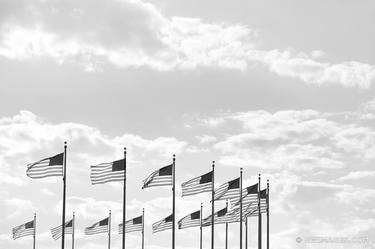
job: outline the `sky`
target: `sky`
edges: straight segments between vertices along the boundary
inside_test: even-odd
[[[107,235],[84,236],[83,229],[104,218],[112,209],[113,225],[112,248],[120,248],[121,237],[116,230],[122,216],[122,184],[112,183],[92,186],[90,182],[90,165],[117,160],[123,156],[123,147],[127,147],[128,155],[127,218],[137,217],[145,207],[145,247],[152,249],[171,248],[171,231],[152,234],[151,224],[171,214],[171,189],[167,187],[141,189],[143,179],[156,169],[171,163],[172,155],[176,153],[177,219],[197,210],[203,201],[204,216],[209,215],[209,193],[182,198],[180,184],[211,169],[212,160],[216,161],[216,186],[239,176],[240,168],[244,170],[244,187],[256,183],[258,174],[262,173],[262,189],[270,180],[270,241],[272,247],[278,249],[325,248],[375,248],[375,52],[374,43],[375,2],[368,0],[264,1],[242,0],[227,1],[169,0],[0,0],[0,249],[32,248],[32,237],[12,240],[10,229],[32,219],[34,212],[38,214],[37,249],[60,248],[60,241],[53,241],[49,230],[61,223],[62,180],[57,177],[36,180],[28,178],[25,173],[27,164],[62,152],[64,140],[68,142],[67,163],[67,219],[75,211],[77,224],[76,249],[98,249],[107,247]],[[177,249],[190,249],[199,247],[199,228],[176,231]],[[367,243],[307,243],[312,236],[340,238],[368,238]],[[229,248],[239,248],[239,224],[230,224],[229,229]],[[249,249],[257,246],[257,218],[249,218]],[[141,248],[141,236],[137,232],[126,236],[128,248]],[[224,225],[217,225],[215,248],[224,248]],[[203,248],[210,247],[210,229],[204,227]],[[217,202],[216,210],[225,206],[225,202]],[[70,248],[70,237],[65,248]]]

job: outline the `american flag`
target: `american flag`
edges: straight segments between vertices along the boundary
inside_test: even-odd
[[[172,185],[172,178],[173,164],[166,166],[155,171],[146,178],[143,182],[143,184],[142,189],[150,187],[159,186],[167,186]]]
[[[186,196],[193,195],[205,192],[209,192],[212,191],[212,183],[213,173],[212,171],[200,176],[192,179],[186,182],[182,183],[182,197]]]
[[[62,225],[56,227],[51,229],[52,238],[55,240],[58,240],[62,235]],[[65,234],[73,234],[73,219],[65,223]]]
[[[242,201],[243,205],[245,205],[253,202],[258,200],[258,183],[253,185],[252,185],[242,190]],[[231,206],[233,207],[239,205],[240,201],[240,199],[238,195],[237,198],[232,199],[231,202]]]
[[[52,157],[46,158],[36,162],[27,165],[26,175],[31,178],[37,179],[38,178],[42,178],[54,176],[63,176],[63,163],[64,153],[60,153]]]
[[[222,224],[236,222],[238,221],[238,219],[234,213],[230,212],[229,212],[227,207],[224,208],[214,213],[214,224]],[[203,220],[203,226],[207,226],[211,225],[212,221],[211,220],[212,215],[210,215]]]
[[[13,228],[12,230],[13,238],[14,240],[22,237],[27,236],[34,235],[35,230],[34,221],[34,220],[27,222],[23,224]]]
[[[233,180],[223,184],[217,189],[215,190],[214,199],[217,200],[222,200],[229,199],[238,198],[240,193],[239,190],[240,189],[239,186],[240,178],[237,178]]]
[[[92,165],[91,168],[91,172],[90,176],[92,184],[101,184],[114,181],[123,181],[124,179],[125,172],[124,171],[124,165],[125,161],[126,160],[123,159],[115,161],[108,163],[103,163],[96,165]]]
[[[251,217],[258,216],[259,213],[258,208],[258,201],[247,204],[243,208],[242,214],[243,220],[247,217]],[[266,213],[267,209],[267,203],[265,199],[261,199],[261,205],[260,207],[261,213]],[[236,207],[232,209],[231,213],[237,217],[238,221],[239,221],[240,214],[240,210],[239,206],[236,206]]]
[[[143,227],[143,217],[142,215],[132,219],[125,222],[125,233],[133,232],[138,231],[142,231]],[[123,224],[119,224],[119,234],[122,234],[123,230]]]
[[[153,233],[154,233],[170,229],[172,229],[173,221],[173,214],[172,214],[165,218],[160,221],[156,222],[153,224],[152,225],[152,229]]]
[[[255,199],[252,194],[250,199],[249,197],[247,200],[246,196],[243,200],[243,206],[247,206],[258,205],[258,196],[256,193],[255,197],[256,195]],[[267,203],[267,189],[262,189],[264,190],[261,190],[259,195],[261,200],[261,205],[262,205]],[[233,210],[234,209],[239,208],[240,201],[239,203],[239,201],[232,205],[231,204]]]
[[[178,228],[181,229],[200,226],[200,221],[201,215],[200,210],[197,211],[192,213],[188,215],[187,215],[178,221]]]
[[[106,218],[96,223],[89,227],[85,228],[85,235],[90,235],[102,233],[107,233],[109,230],[109,217]]]

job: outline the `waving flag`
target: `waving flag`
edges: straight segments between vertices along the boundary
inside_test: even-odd
[[[213,173],[212,171],[200,176],[192,179],[186,182],[182,183],[182,197],[186,196],[193,195],[205,192],[209,192],[212,191],[212,183]]]
[[[180,220],[178,222],[178,228],[181,229],[193,227],[198,227],[200,226],[200,222],[201,214],[200,210],[197,211],[192,213],[184,217]]]
[[[57,240],[61,238],[62,234],[62,225],[56,227],[51,229],[52,238],[55,240]],[[65,223],[65,234],[73,234],[73,219]]]
[[[154,233],[170,229],[172,229],[173,219],[173,214],[172,214],[160,221],[156,222],[152,225],[152,229],[153,233]]]
[[[118,181],[123,181],[125,173],[124,172],[124,162],[125,164],[124,158],[120,160],[115,161],[108,163],[102,163],[98,165],[95,165],[91,166],[91,173],[90,175],[92,184],[101,184],[109,182]]]
[[[102,233],[107,233],[109,230],[109,217],[106,218],[96,223],[89,227],[85,228],[85,235],[90,235]]]
[[[214,224],[222,224],[236,222],[238,221],[238,219],[232,212],[228,212],[228,208],[226,207],[218,211],[214,214]],[[207,226],[211,225],[211,219],[212,215],[210,215],[203,220],[203,226]]]
[[[217,200],[221,200],[238,198],[240,193],[239,191],[240,189],[239,185],[240,181],[240,178],[237,178],[233,180],[223,184],[217,189],[215,190],[214,199]]]
[[[142,215],[132,219],[125,222],[125,233],[133,232],[138,231],[142,231],[143,227],[143,217]],[[123,230],[123,224],[119,224],[119,234],[122,234]]]
[[[52,157],[46,158],[36,162],[27,165],[26,175],[31,178],[38,179],[38,178],[42,178],[54,176],[63,176],[63,163],[64,153],[60,153]]]
[[[244,206],[253,202],[257,202],[258,200],[258,184],[255,184],[243,189],[242,194],[242,202]],[[238,195],[237,198],[233,198],[231,201],[232,207],[239,205],[240,200]]]
[[[22,237],[27,236],[34,235],[35,229],[35,227],[34,220],[33,220],[18,226],[12,229],[13,238],[14,240]]]
[[[146,178],[143,182],[143,184],[142,189],[150,187],[161,186],[168,186],[172,185],[172,174],[173,164],[172,164],[155,171]]]

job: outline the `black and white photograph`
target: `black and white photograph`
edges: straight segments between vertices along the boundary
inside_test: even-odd
[[[375,249],[375,1],[371,0],[39,0],[0,0],[0,249]]]

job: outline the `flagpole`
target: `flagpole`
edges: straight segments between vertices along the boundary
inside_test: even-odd
[[[212,211],[211,220],[211,249],[214,249],[214,191],[214,173],[215,165],[215,161],[213,161],[212,164],[212,204],[211,202],[212,206],[211,211]]]
[[[123,217],[122,221],[123,225],[122,238],[122,249],[125,249],[125,232],[126,214],[126,152],[126,147],[124,147],[124,173],[123,190]]]
[[[228,249],[228,223],[225,223],[225,249]],[[228,200],[226,200],[226,208],[228,208]]]
[[[240,249],[242,249],[242,217],[243,219],[242,214],[242,178],[243,170],[244,169],[240,168],[240,192],[239,190],[240,194],[240,223],[239,221],[240,225]]]
[[[75,227],[75,212],[73,212],[72,227],[72,249],[74,249],[74,241]]]
[[[66,157],[67,147],[67,143],[65,140],[64,145],[64,151],[63,170],[63,201],[62,220],[62,236],[61,249],[64,249],[65,245],[65,217],[66,193]]]
[[[144,209],[143,207],[142,216],[142,249],[144,249]],[[123,225],[123,230],[125,228]]]
[[[262,247],[262,224],[260,204],[261,200],[260,200],[261,182],[261,176],[259,173],[258,180],[258,249],[261,249]]]
[[[173,215],[172,234],[172,249],[175,249],[175,154],[173,154],[173,161],[172,178],[173,183],[172,181],[173,187],[172,185],[173,199]]]
[[[34,223],[33,221],[34,225],[33,223],[34,227],[33,240],[33,249],[37,248],[36,247],[36,213],[34,213]]]
[[[267,200],[266,198],[267,202],[267,249],[269,249],[269,181],[267,178]]]
[[[246,217],[245,220],[245,249],[248,249],[248,217]]]
[[[111,239],[111,210],[109,210],[108,225],[108,249],[110,249]],[[125,225],[123,225],[123,230],[125,230]]]
[[[201,201],[200,214],[200,249],[202,249],[202,218],[203,212],[202,214],[203,210],[203,205]]]

